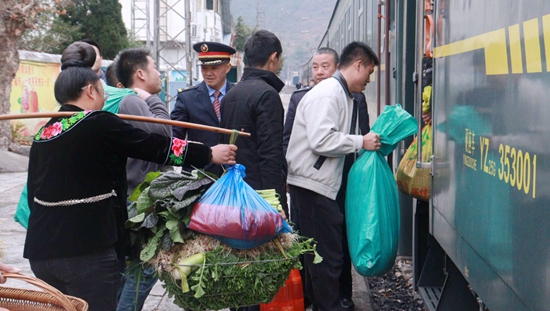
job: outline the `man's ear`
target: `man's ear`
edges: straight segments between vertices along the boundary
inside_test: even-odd
[[[277,58],[277,52],[274,52],[270,55],[269,60],[272,60],[270,61],[275,62]]]
[[[361,60],[357,60],[356,63],[356,67],[358,71],[360,70],[363,65],[362,61]]]
[[[138,79],[139,79],[143,81],[147,78],[145,78],[145,74],[144,70],[140,69],[137,69],[135,73],[135,77]]]
[[[339,63],[336,64],[336,68],[338,71],[339,67]]]

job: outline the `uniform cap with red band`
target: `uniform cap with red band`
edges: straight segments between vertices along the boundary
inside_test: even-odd
[[[195,44],[194,43],[193,48],[199,55],[198,57],[201,62],[200,66],[201,65],[219,65],[225,63],[229,61],[232,54],[233,54],[237,51],[233,48],[224,44],[216,42],[199,42]]]

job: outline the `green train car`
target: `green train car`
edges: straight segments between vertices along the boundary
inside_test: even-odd
[[[431,163],[417,163],[431,170],[432,184],[430,202],[423,202],[404,195],[400,198],[402,219],[399,254],[413,256],[415,288],[426,302],[427,310],[488,310],[495,311],[550,310],[550,102],[550,36],[550,1],[544,0],[427,0],[347,0],[336,3],[327,31],[318,47],[329,46],[340,52],[347,43],[357,40],[366,42],[379,52],[381,65],[365,91],[373,119],[384,106],[399,103],[420,120],[421,95],[428,50],[432,52],[432,88],[431,115],[433,127],[433,157]],[[408,141],[398,147],[389,160],[395,170],[407,146]],[[426,36],[431,42],[428,49]]]
[[[466,310],[451,306],[452,301],[444,300],[447,284],[453,289],[452,273],[469,285],[472,291],[489,310],[550,310],[550,244],[546,237],[550,235],[549,167],[550,106],[545,103],[550,85],[550,2],[539,1],[436,1],[434,10],[433,93],[434,155],[432,169],[432,196],[427,224],[431,235],[438,244],[430,248],[418,284],[425,295],[434,287],[442,290],[439,304],[450,303],[449,307],[441,306],[437,310]],[[439,274],[426,271],[433,260],[447,264]]]

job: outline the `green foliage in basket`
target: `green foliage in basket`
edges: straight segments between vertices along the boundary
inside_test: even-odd
[[[175,297],[174,303],[187,310],[217,310],[232,307],[248,306],[271,301],[278,291],[284,284],[289,275],[290,270],[294,268],[301,268],[299,255],[308,252],[313,252],[316,256],[315,263],[322,260],[315,251],[315,246],[312,239],[302,239],[294,243],[283,253],[276,248],[251,256],[240,256],[226,251],[222,246],[205,254],[206,258],[205,263],[189,276],[187,280],[190,288],[189,292],[184,293],[179,282],[175,280],[172,275],[166,271],[161,272],[160,277],[170,297]]]

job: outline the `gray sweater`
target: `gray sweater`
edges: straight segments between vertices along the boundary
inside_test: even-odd
[[[145,101],[136,95],[129,95],[120,102],[118,113],[132,115],[158,118],[170,120],[169,112],[165,105],[157,95],[150,95]],[[154,171],[158,171],[164,166],[159,164],[136,159],[132,158],[128,158],[126,167],[128,187],[128,195],[130,195],[136,186],[143,182],[147,173]],[[126,121],[135,127],[151,133],[156,133],[169,137],[173,136],[171,126],[153,123],[130,121]]]

